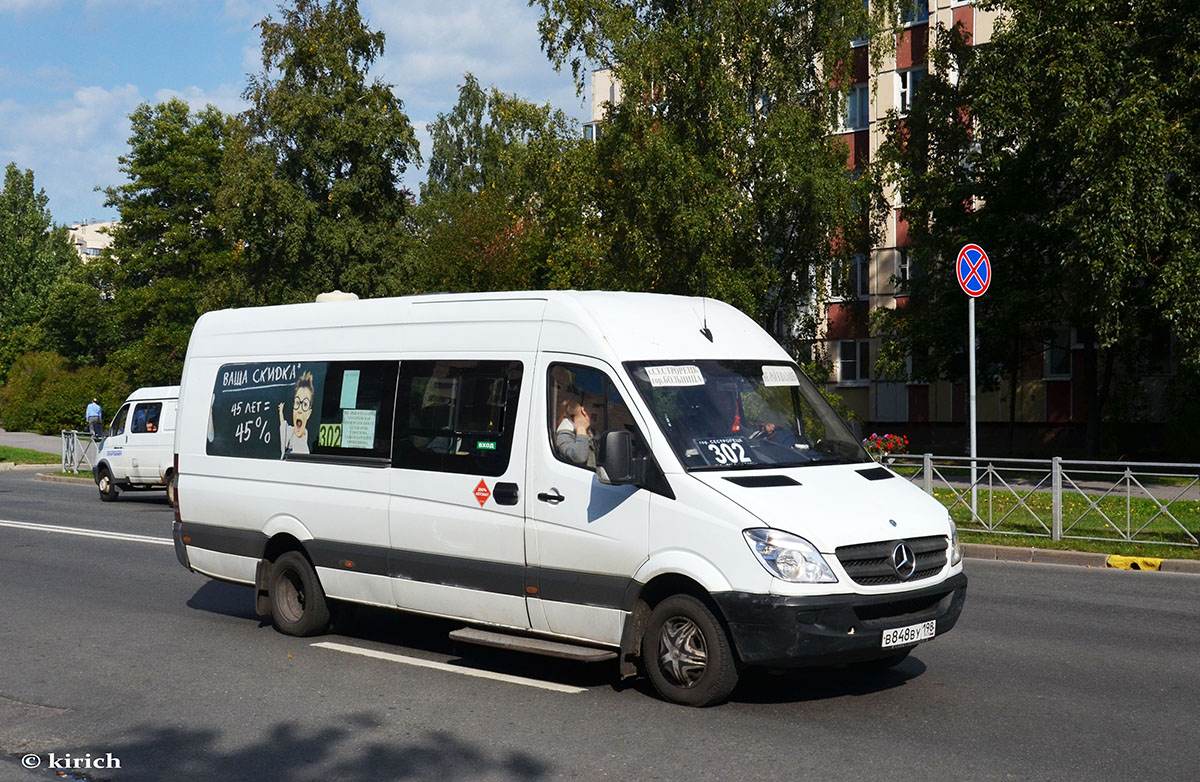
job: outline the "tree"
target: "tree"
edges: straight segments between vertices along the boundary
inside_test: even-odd
[[[593,229],[610,240],[600,275],[615,287],[719,296],[751,314],[787,341],[800,308],[828,293],[824,281],[836,266],[872,246],[876,231],[870,212],[880,205],[878,188],[870,172],[847,176],[847,150],[834,134],[851,79],[851,40],[871,30],[895,29],[895,3],[874,4],[870,17],[859,0],[829,0],[800,4],[771,0],[690,2],[677,0],[537,0],[544,14],[540,23],[543,47],[557,67],[569,62],[578,81],[584,61],[612,70],[624,96],[608,112],[597,146]]]
[[[0,380],[4,377],[17,356],[40,345],[43,338],[38,323],[47,312],[47,295],[61,274],[80,264],[79,256],[71,244],[65,227],[54,227],[47,207],[48,197],[43,190],[35,188],[33,171],[22,171],[12,162],[5,169],[4,186],[0,194],[0,292]]]
[[[562,111],[533,104],[493,88],[485,91],[469,72],[460,88],[458,104],[430,126],[432,142],[428,181],[423,184],[418,223],[422,228],[425,287],[444,290],[521,289],[586,285],[585,258],[591,245],[582,231],[583,202],[579,185],[587,180],[593,152]]]
[[[74,285],[94,284],[93,293],[107,301],[113,332],[106,357],[127,376],[134,386],[177,384],[192,326],[202,312],[236,302],[223,301],[223,287],[233,260],[233,244],[217,218],[214,201],[222,185],[221,171],[230,119],[212,105],[193,115],[185,102],[174,99],[156,106],[143,103],[131,115],[130,151],[118,161],[129,182],[105,189],[106,205],[118,208],[122,220],[112,229],[113,243],[98,263],[90,281],[75,281]],[[75,337],[76,349],[84,348]]]
[[[367,70],[384,49],[384,34],[367,28],[354,0],[297,0],[292,7],[280,7],[280,21],[267,17],[260,24],[263,71],[251,79],[243,95],[252,105],[241,116],[231,139],[220,203],[237,250],[237,273],[230,275],[229,297],[255,304],[306,300],[326,289],[341,288],[365,295],[397,294],[411,289],[411,274],[406,264],[409,194],[399,183],[409,163],[419,160],[419,149],[410,123],[389,84],[367,81]]]
[[[925,82],[909,117],[891,117],[882,156],[905,196],[904,212],[921,253],[924,277],[913,285],[910,306],[885,317],[897,354],[911,355],[916,373],[924,378],[965,376],[961,368],[936,357],[963,355],[962,331],[944,325],[965,321],[965,297],[956,292],[952,263],[965,241],[980,243],[999,264],[995,285],[980,302],[981,341],[1014,380],[1023,350],[1037,349],[1054,326],[1073,326],[1084,346],[1085,375],[1091,382],[1087,404],[1088,440],[1093,454],[1100,446],[1100,425],[1120,356],[1132,354],[1162,321],[1174,328],[1190,361],[1200,360],[1200,291],[1185,283],[1199,268],[1195,238],[1200,230],[1200,144],[1195,133],[1200,91],[1192,75],[1200,64],[1200,6],[1179,0],[1040,3],[1033,0],[985,0],[980,7],[1004,12],[989,45],[976,50],[951,31],[942,31],[932,54],[937,72]]]

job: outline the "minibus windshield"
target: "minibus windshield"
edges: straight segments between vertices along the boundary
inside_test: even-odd
[[[871,461],[864,448],[805,374],[794,363],[738,360],[698,360],[686,362],[626,362],[626,366],[642,397],[684,466],[690,471],[790,467]]]

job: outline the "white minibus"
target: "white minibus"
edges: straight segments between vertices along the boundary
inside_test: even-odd
[[[141,387],[129,395],[102,436],[93,470],[93,475],[102,501],[113,502],[122,490],[167,489],[168,499],[173,499],[173,449],[179,390],[179,386]]]
[[[253,586],[257,611],[284,633],[303,636],[326,631],[332,606],[352,602],[456,619],[454,639],[581,660],[617,659],[621,676],[646,675],[665,700],[699,707],[726,699],[746,666],[777,668],[854,664],[878,668],[899,664],[917,645],[951,630],[961,612],[967,587],[956,530],[944,505],[875,461],[786,352],[744,313],[715,300],[640,293],[555,291],[434,295],[372,300],[343,300],[209,312],[194,327],[185,362],[175,447],[178,477],[174,542],[181,564],[210,577]]]

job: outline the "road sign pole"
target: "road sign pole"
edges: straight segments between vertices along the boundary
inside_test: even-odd
[[[973,520],[978,519],[977,488],[977,414],[976,369],[975,306],[975,299],[985,293],[991,285],[992,274],[990,259],[981,247],[975,244],[967,244],[960,250],[955,265],[959,285],[969,298],[968,317],[969,393],[969,433],[971,509]]]
[[[969,376],[969,443],[971,463],[970,469],[971,489],[971,507],[974,522],[978,517],[977,502],[977,427],[976,366],[975,309],[975,298],[971,297],[968,301]]]

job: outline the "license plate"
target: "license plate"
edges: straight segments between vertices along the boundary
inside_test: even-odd
[[[882,647],[885,648],[910,644],[934,638],[936,627],[936,620],[931,620],[924,623],[886,630],[882,634]]]

